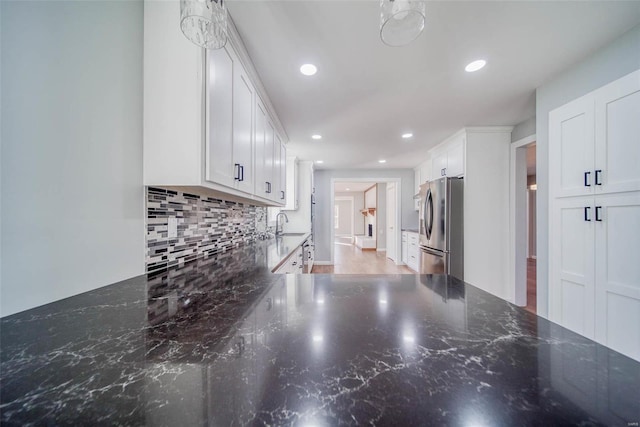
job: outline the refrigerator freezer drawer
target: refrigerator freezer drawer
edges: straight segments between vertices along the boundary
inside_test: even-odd
[[[421,259],[420,266],[421,270],[420,271],[421,274],[448,274],[448,254],[443,252],[430,250],[421,247],[420,250]]]

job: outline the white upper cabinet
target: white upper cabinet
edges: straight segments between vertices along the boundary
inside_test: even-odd
[[[443,177],[459,177],[464,175],[466,134],[464,133],[458,133],[432,150],[431,153],[431,169],[430,180],[434,180]]]
[[[232,166],[235,172],[236,188],[247,193],[253,193],[254,187],[253,175],[254,173],[254,166],[253,121],[254,99],[254,89],[249,77],[240,63],[234,70],[233,95],[233,161]],[[209,128],[215,128],[215,124],[210,123]],[[210,103],[216,103],[215,97]]]
[[[559,109],[552,111],[549,117],[549,137],[551,142],[549,159],[550,169],[551,193],[552,197],[560,197],[586,195],[593,193],[594,183],[594,108],[593,97],[582,97]]]
[[[298,170],[298,159],[295,157],[288,157],[286,164],[286,203],[285,210],[297,210],[299,206],[298,185],[299,181]]]
[[[640,191],[640,169],[637,164],[640,157],[640,144],[630,141],[640,135],[640,72],[634,72],[608,85],[552,111],[549,116],[549,126],[550,152],[549,163],[551,190],[551,197],[564,197],[632,191]]]
[[[250,59],[232,22],[228,22],[229,38],[226,47],[216,50],[201,49],[185,38],[175,20],[180,12],[180,2],[161,2],[145,0],[144,11],[144,125],[143,133],[144,184],[148,186],[180,187],[192,193],[236,200],[262,205],[284,206],[283,192],[285,184],[279,185],[281,170],[286,162],[281,142],[286,143],[286,135],[276,115]]]
[[[280,161],[278,169],[280,173],[279,186],[279,202],[286,204],[287,200],[287,180],[286,173],[287,171],[286,166],[287,158],[286,151],[286,147],[284,143],[283,143],[278,136],[278,140],[280,148]]]
[[[234,54],[225,48],[210,52],[208,56],[208,66],[216,70],[214,78],[211,72],[207,81],[206,89],[208,93],[207,104],[208,120],[211,125],[207,130],[205,149],[206,153],[206,180],[228,186],[233,186],[239,173],[234,167],[233,160],[234,156],[233,97],[234,68],[238,67],[238,61]],[[215,98],[216,102],[212,102]]]

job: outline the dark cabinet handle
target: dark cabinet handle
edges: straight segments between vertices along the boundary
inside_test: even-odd
[[[242,165],[240,165],[240,177],[239,181],[244,181],[244,166]]]
[[[585,172],[584,173],[584,186],[589,187],[592,185],[589,182],[589,175],[592,173],[589,171]]]
[[[285,192],[283,191],[281,191],[281,199],[284,200],[285,198]]]
[[[602,222],[602,219],[600,215],[600,211],[602,208],[602,206],[596,206],[595,209],[595,221]]]
[[[590,222],[591,220],[589,215],[590,207],[585,207],[584,210],[584,220]]]
[[[269,182],[265,182],[266,186],[266,188],[265,192],[269,194],[271,193],[271,183]]]
[[[599,185],[598,186],[602,185],[602,183],[600,180],[601,175],[602,171],[603,170],[595,170],[595,185]]]
[[[240,180],[240,164],[236,163],[234,166],[234,180]]]

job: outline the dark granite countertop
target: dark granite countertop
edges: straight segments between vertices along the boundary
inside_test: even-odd
[[[270,243],[258,243],[149,277],[141,276],[2,319],[0,361],[1,377],[0,414],[2,425],[266,425],[473,425],[632,425],[640,420],[640,367],[639,363],[455,279],[444,276],[392,275],[274,275],[265,259]]]

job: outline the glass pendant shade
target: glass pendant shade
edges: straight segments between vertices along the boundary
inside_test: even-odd
[[[402,46],[410,43],[418,37],[424,29],[426,12],[426,4],[424,1],[412,0],[381,0],[380,29],[380,35],[383,42],[390,46]]]
[[[218,49],[225,46],[227,39],[227,13],[225,4],[225,0],[181,0],[181,16],[180,23],[181,29],[185,36],[196,45],[209,49]]]

